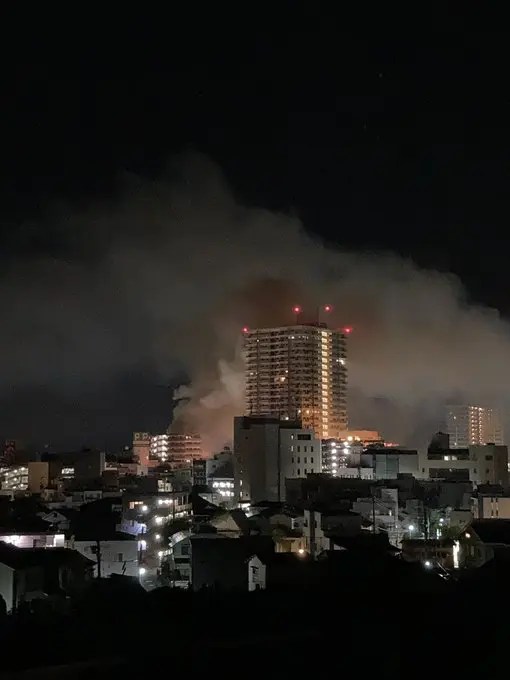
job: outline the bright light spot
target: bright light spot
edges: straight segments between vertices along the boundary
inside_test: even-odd
[[[324,311],[326,312],[330,312],[332,310],[332,306],[330,305],[325,305],[324,307]]]
[[[298,554],[300,555],[304,555],[305,551],[303,548],[299,548],[298,550]]]
[[[146,573],[146,568],[142,567],[140,567],[139,570],[139,575],[142,576]]]
[[[147,544],[145,540],[143,539],[139,541],[139,549],[142,550],[146,550]]]
[[[453,563],[454,568],[458,569],[459,567],[460,542],[457,539],[454,543],[453,548]]]
[[[343,447],[343,453],[345,454],[349,454],[349,448],[345,447],[344,449]]]
[[[155,519],[156,524],[160,525],[163,522],[163,518],[159,516],[156,516]]]
[[[293,307],[293,311],[296,315],[297,314],[301,313],[301,307],[299,306],[295,306]]]
[[[245,325],[242,329],[243,334],[244,333],[248,333],[249,332],[249,328],[246,326]]]
[[[160,550],[159,552],[158,550],[158,554],[157,552],[159,558],[162,558],[164,554],[164,551]]]
[[[471,534],[468,532],[466,532],[465,535],[465,537],[469,539],[470,537],[471,539]]]
[[[159,534],[155,534],[155,540],[157,541],[161,540],[161,535]]]
[[[444,519],[442,518],[440,518],[439,521],[440,524],[443,524],[444,523]]]
[[[428,560],[427,559],[424,563],[424,565],[426,568],[430,568],[432,567],[432,563]]]
[[[351,327],[348,327],[344,328],[344,333],[346,334],[350,334],[352,332],[352,328]]]
[[[148,507],[147,505],[143,505],[141,509],[143,511],[141,512],[146,512],[148,511]]]
[[[409,532],[413,532],[415,529],[414,525],[410,524],[408,528]]]
[[[347,439],[349,442],[353,441],[353,436],[348,436]]]

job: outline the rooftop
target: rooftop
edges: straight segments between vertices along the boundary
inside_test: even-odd
[[[63,548],[20,548],[0,541],[0,563],[8,566],[14,569],[20,569],[53,564],[66,564],[70,562],[81,563],[85,566],[91,566],[95,563],[74,550]]]
[[[510,545],[510,519],[481,519],[472,521],[471,527],[483,543],[492,543],[497,544]]]

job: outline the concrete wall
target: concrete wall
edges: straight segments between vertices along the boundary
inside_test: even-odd
[[[10,611],[14,605],[13,599],[14,593],[13,591],[14,587],[14,570],[0,562],[0,594],[6,603],[7,611]]]
[[[101,576],[105,578],[115,574],[138,577],[138,545],[137,540],[126,540],[100,541],[101,557]],[[92,561],[96,562],[96,566],[94,569],[94,575],[97,576],[97,555],[93,550],[96,546],[96,541],[73,541],[70,546]]]

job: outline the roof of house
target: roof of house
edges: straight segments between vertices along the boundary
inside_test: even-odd
[[[111,531],[98,529],[97,531],[84,529],[79,529],[72,535],[75,541],[119,541],[133,541],[137,540],[134,535],[118,531]]]
[[[53,564],[80,563],[84,566],[93,566],[94,562],[85,557],[75,550],[64,548],[20,548],[0,541],[0,563],[4,564],[14,569],[21,569],[39,566],[45,566]]]
[[[359,513],[354,512],[346,507],[343,507],[321,503],[312,503],[307,509],[310,511],[316,512],[326,517],[343,516],[351,516],[353,517],[360,516]]]
[[[271,537],[265,536],[249,536],[236,538],[220,537],[215,537],[213,541],[207,537],[192,535],[191,540],[193,547],[193,558],[202,561],[215,560],[213,561],[241,560],[245,560],[255,555],[259,556],[263,561],[274,553],[274,543]]]
[[[400,552],[397,548],[389,543],[387,534],[380,533],[363,532],[357,536],[345,537],[339,537],[331,535],[329,537],[333,544],[342,549],[347,550],[367,552]]]
[[[510,519],[481,519],[475,520],[470,525],[482,542],[487,543],[510,545]]]
[[[55,533],[50,527],[47,522],[35,515],[28,517],[14,517],[6,519],[0,529],[0,535],[23,534],[53,534]]]

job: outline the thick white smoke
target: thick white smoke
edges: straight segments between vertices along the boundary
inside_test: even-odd
[[[176,411],[176,426],[202,432],[211,451],[231,438],[232,416],[243,410],[242,362],[238,348],[241,326],[290,322],[292,304],[301,303],[312,319],[317,304],[333,304],[332,324],[355,328],[349,343],[350,420],[354,426],[379,427],[386,436],[410,444],[423,427],[439,426],[441,405],[450,399],[507,405],[510,376],[510,329],[495,311],[467,305],[461,285],[455,278],[423,270],[396,256],[346,253],[329,248],[308,236],[296,218],[238,204],[215,165],[202,157],[187,157],[172,164],[168,180],[151,183],[127,178],[122,198],[116,205],[100,206],[77,218],[66,220],[63,229],[78,256],[61,261],[32,262],[28,271],[15,270],[4,277],[0,295],[4,325],[1,340],[0,367],[4,390],[11,385],[56,384],[67,389],[109,379],[148,364],[166,381],[181,367],[192,379]],[[338,224],[338,242],[349,224]]]

